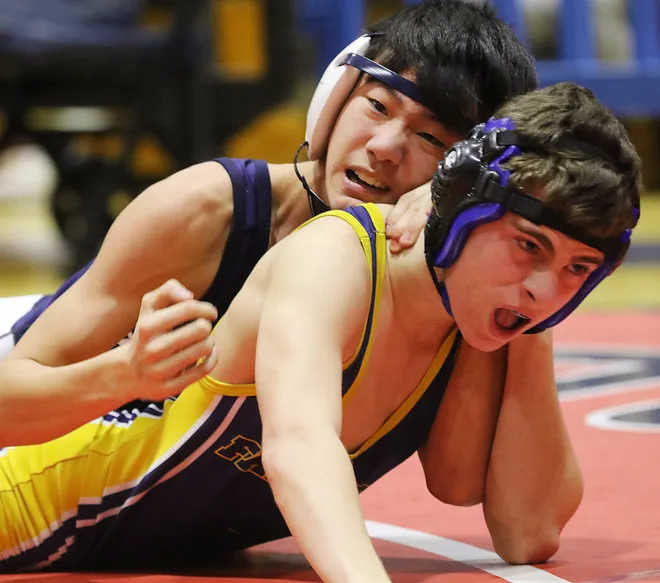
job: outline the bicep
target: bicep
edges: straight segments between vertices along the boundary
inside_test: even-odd
[[[154,289],[169,279],[177,279],[198,296],[206,289],[193,289],[196,283],[194,275],[210,260],[220,260],[231,227],[233,214],[232,184],[226,171],[219,163],[207,162],[183,170],[149,187],[127,206],[112,225],[90,270],[98,284],[111,291],[113,295],[120,296],[128,291],[143,294]]]
[[[338,431],[341,421],[341,349],[337,342],[327,330],[320,330],[312,315],[291,299],[270,297],[260,322],[257,344],[256,375],[259,403],[264,423],[264,432],[268,433],[274,423],[295,423],[312,419],[326,423]]]
[[[257,393],[266,437],[281,428],[315,423],[329,426],[339,433],[341,428],[341,384],[343,356],[351,351],[367,316],[370,296],[370,272],[358,238],[352,228],[340,219],[324,218],[309,225],[279,245],[278,256],[272,265],[258,329],[256,364]]]
[[[209,250],[219,248],[226,238],[233,210],[231,184],[225,170],[217,163],[206,163],[186,169],[148,188],[127,206],[112,225],[96,258],[86,273],[48,308],[27,331],[12,353],[12,358],[29,358],[49,366],[60,366],[90,358],[112,348],[133,329],[137,320],[143,295],[171,279],[176,279],[196,293],[202,270],[207,280],[215,272],[209,262]]]

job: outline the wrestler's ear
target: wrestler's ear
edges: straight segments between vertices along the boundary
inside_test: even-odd
[[[325,154],[332,129],[343,106],[358,80],[360,75],[360,70],[352,66],[345,66],[347,55],[354,54],[364,55],[369,47],[371,35],[363,35],[351,43],[333,59],[326,69],[316,89],[308,110],[307,117],[306,140],[308,144],[308,156],[310,160],[320,159]]]

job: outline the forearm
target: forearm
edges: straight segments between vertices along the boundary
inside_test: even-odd
[[[82,362],[60,367],[45,366],[29,359],[8,360],[0,365],[0,447],[34,444],[52,440],[120,406],[130,400],[121,380],[121,353],[116,349]]]
[[[314,430],[279,438],[270,450],[264,443],[264,465],[277,503],[290,529],[313,568],[322,580],[328,583],[340,583],[356,581],[386,582],[390,581],[367,534],[360,508],[356,484],[350,460],[338,437],[330,431],[326,432]]]
[[[445,503],[460,506],[470,506],[483,502],[487,469],[501,402],[505,375],[506,351],[499,354],[468,352],[462,346],[461,354],[438,411],[427,442],[420,453],[429,490],[436,498]]]
[[[547,334],[521,337],[510,344],[506,384],[487,475],[484,508],[484,513],[498,552],[512,562],[533,562],[547,560],[557,549],[560,532],[576,510],[582,495],[582,482],[580,470],[565,427],[554,381],[552,345],[551,337]]]

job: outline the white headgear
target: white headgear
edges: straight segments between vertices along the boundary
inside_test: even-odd
[[[341,109],[358,81],[361,71],[366,73],[413,99],[423,103],[423,99],[417,85],[387,68],[365,57],[372,38],[380,33],[362,35],[350,44],[333,59],[326,69],[314,93],[307,115],[306,141],[308,145],[308,156],[311,161],[321,158],[325,153],[330,135]]]
[[[312,98],[307,115],[306,141],[308,142],[308,157],[313,160],[320,158],[325,152],[330,134],[341,109],[359,79],[360,70],[350,66],[345,66],[346,58],[350,53],[364,55],[368,48],[372,37],[364,35],[354,41],[333,59],[324,72]]]

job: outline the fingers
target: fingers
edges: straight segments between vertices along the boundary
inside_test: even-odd
[[[388,225],[386,232],[389,242],[391,252],[397,253],[414,245],[426,226],[428,216],[424,208],[417,207],[410,207],[401,216],[396,224]]]
[[[158,400],[177,394],[187,386],[211,372],[218,362],[217,353],[214,338],[209,335],[211,327],[207,320],[198,320],[162,336],[158,336],[145,345],[135,345],[134,350],[133,367],[136,372],[138,399]]]
[[[167,358],[161,359],[147,366],[144,371],[150,379],[166,382],[186,373],[190,369],[196,366],[200,360],[208,358],[214,350],[215,344],[213,338],[207,338],[171,355]]]
[[[188,386],[211,373],[218,363],[217,348],[214,347],[209,355],[203,361],[192,368],[183,372],[177,376],[171,378],[164,383],[165,392],[172,395],[177,394]]]
[[[170,279],[164,284],[152,291],[145,294],[142,299],[141,312],[151,312],[159,310],[188,299],[193,299],[194,294],[179,282],[174,279]]]
[[[170,332],[158,335],[149,340],[145,345],[143,349],[145,362],[156,362],[165,358],[188,347],[207,340],[212,330],[212,325],[208,320],[200,318],[180,327]]]
[[[164,334],[180,326],[200,320],[208,322],[205,324],[199,322],[194,326],[205,326],[207,336],[211,329],[210,322],[217,320],[217,309],[210,303],[190,299],[152,312],[147,312],[140,315],[136,329],[136,333],[142,341],[146,341],[158,335]]]
[[[410,193],[408,193],[399,199],[399,200],[388,216],[386,224],[386,236],[389,238],[393,237],[397,239],[400,238],[403,233],[401,229],[400,219],[408,209],[408,205],[406,197],[408,197]]]
[[[394,254],[414,245],[425,227],[431,207],[430,184],[425,184],[404,195],[399,201],[388,217],[386,230],[386,234],[390,242],[390,249]]]
[[[213,324],[218,318],[217,309],[212,304],[195,300],[193,294],[176,280],[170,280],[155,290],[144,295],[138,320],[134,333],[125,345],[129,375],[126,384],[131,397],[150,400],[158,400],[178,394],[183,389],[211,372],[218,362],[217,351],[212,334]]]
[[[399,238],[390,238],[389,240],[388,238],[390,252],[394,254],[400,253],[404,248],[401,244]]]
[[[392,236],[398,239],[402,236],[405,229],[405,224],[401,221],[411,208],[415,208],[419,207],[420,189],[418,188],[403,195],[397,202],[394,208],[390,213],[387,220],[386,233],[388,237]]]

